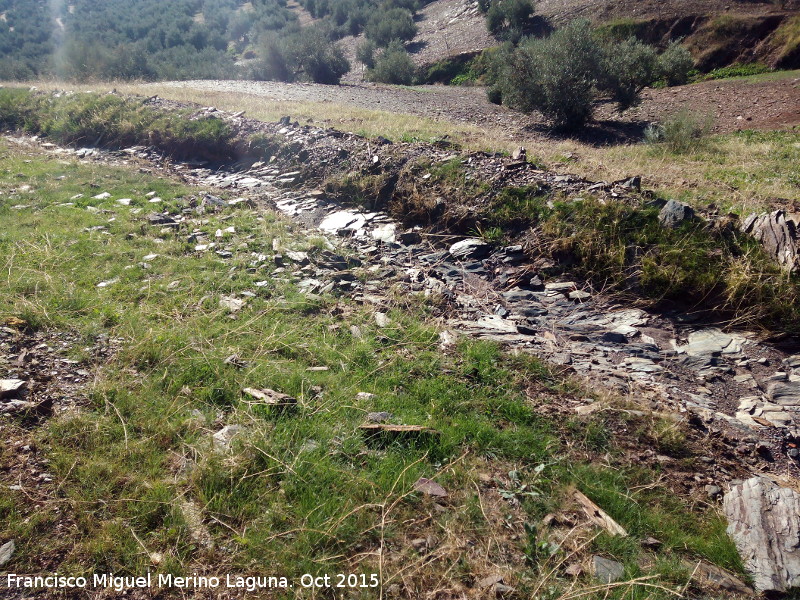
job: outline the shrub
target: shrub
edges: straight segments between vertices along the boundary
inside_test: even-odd
[[[524,28],[534,11],[534,6],[531,0],[493,0],[486,11],[486,23],[488,31],[498,38],[518,41],[522,35]]]
[[[248,78],[261,81],[281,81],[288,82],[293,80],[294,76],[293,72],[285,46],[282,40],[274,36],[268,38],[262,50],[263,54],[262,58],[252,66],[247,74]]]
[[[652,145],[660,145],[669,151],[675,153],[684,153],[696,150],[703,146],[711,129],[712,121],[710,117],[697,115],[687,110],[682,110],[668,117],[662,123],[652,124],[645,130],[645,142]]]
[[[375,43],[370,40],[366,40],[358,46],[356,50],[356,59],[364,65],[368,69],[373,69],[375,66],[375,55],[376,47]]]
[[[392,8],[390,9],[376,13],[369,21],[365,29],[365,34],[368,39],[371,40],[381,47],[386,47],[394,40],[406,41],[411,39],[417,34],[417,27],[413,20],[411,12],[403,8]]]
[[[302,78],[316,83],[329,84],[338,84],[342,76],[350,70],[350,66],[340,46],[330,40],[328,36],[320,27],[306,27],[290,39],[288,44],[291,61],[295,66],[295,70]]]
[[[376,61],[374,69],[370,73],[370,79],[379,82],[406,85],[412,84],[415,76],[415,66],[408,53],[403,46],[401,42],[395,40],[382,52]]]
[[[487,98],[490,103],[499,105],[502,104],[502,91],[499,87],[495,86],[487,87]]]
[[[629,38],[623,42],[607,45],[604,52],[599,78],[600,87],[610,93],[619,110],[623,111],[639,103],[641,91],[650,84],[658,77],[658,57],[654,48],[641,42],[634,38]]]
[[[690,72],[694,67],[694,60],[690,52],[678,42],[672,42],[658,58],[658,65],[660,78],[664,79],[669,86],[682,85],[688,82]]]
[[[493,66],[486,71],[486,81],[489,86],[492,102],[501,97],[504,104],[524,112],[541,111],[557,128],[574,130],[583,126],[591,119],[598,90],[609,93],[621,112],[637,104],[642,90],[653,83],[660,75],[658,56],[654,48],[631,37],[619,43],[607,38],[603,43],[594,35],[589,20],[578,20],[542,39],[528,38],[515,48],[509,42],[493,53]]]
[[[599,68],[601,49],[592,36],[590,23],[584,20],[574,22],[544,39],[529,39],[513,51],[499,53],[500,68],[497,82],[505,105],[527,113],[538,109],[559,128],[576,129],[584,125],[592,116],[595,85]]]
[[[770,71],[769,67],[762,63],[754,63],[738,64],[739,63],[716,69],[710,72],[701,79],[706,80],[711,80],[724,79],[738,77],[746,77],[765,73]]]

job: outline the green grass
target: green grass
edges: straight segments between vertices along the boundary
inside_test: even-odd
[[[800,281],[794,276],[789,276],[763,252],[756,241],[733,228],[711,230],[700,220],[691,221],[674,230],[662,227],[658,221],[659,205],[645,202],[608,203],[589,197],[578,199],[551,198],[537,189],[504,189],[480,216],[484,227],[521,230],[536,226],[542,246],[537,251],[550,254],[568,265],[570,271],[593,281],[600,288],[632,293],[656,303],[671,301],[693,308],[709,310],[719,318],[728,318],[743,323],[795,332],[800,331],[800,312],[796,301],[800,296]],[[549,199],[554,201],[552,208],[547,204]]]
[[[800,16],[795,15],[785,20],[774,33],[772,42],[776,49],[776,64],[781,66],[796,63],[798,55],[800,52]]]
[[[19,88],[0,88],[0,126],[4,129],[20,129],[30,133],[44,135],[56,143],[97,146],[115,148],[137,145],[150,146],[173,157],[215,160],[228,160],[236,156],[235,142],[232,130],[222,119],[212,117],[188,118],[191,111],[165,111],[146,106],[141,98],[124,98],[111,94],[78,93],[42,94]]]
[[[272,213],[240,208],[205,215],[179,232],[152,227],[142,220],[152,209],[183,208],[199,192],[168,179],[119,168],[22,152],[0,142],[0,248],[6,291],[0,299],[0,319],[19,316],[41,331],[73,331],[83,341],[64,353],[98,372],[77,410],[58,414],[32,429],[16,418],[0,418],[4,439],[24,439],[45,456],[55,483],[44,506],[0,485],[0,539],[16,539],[18,550],[10,567],[19,572],[89,573],[107,570],[119,573],[270,573],[295,578],[304,573],[382,571],[384,584],[403,581],[413,589],[431,589],[444,577],[465,583],[489,575],[497,565],[528,552],[522,524],[542,516],[544,508],[561,506],[570,485],[577,484],[639,535],[663,536],[666,562],[686,553],[737,567],[715,515],[674,499],[657,503],[623,490],[646,483],[666,498],[653,473],[625,468],[614,473],[571,455],[558,436],[562,425],[539,415],[529,397],[587,394],[530,357],[507,357],[493,344],[468,341],[445,353],[440,348],[430,299],[397,296],[389,328],[377,329],[370,310],[330,293],[313,299],[298,293],[292,277],[271,276],[272,267],[251,266],[252,253],[263,253],[271,265],[272,241],[315,253],[315,242]],[[439,434],[375,446],[357,431],[368,411],[390,411],[394,422],[432,427]],[[219,227],[236,227],[226,244],[235,252],[231,260],[195,251],[185,236],[195,225],[212,235]],[[240,392],[243,387],[274,388],[298,398],[296,410],[277,412],[248,404]],[[520,505],[496,499],[490,490],[476,496],[477,473],[511,473]],[[410,487],[419,476],[434,477],[451,493],[440,509]],[[206,549],[193,534],[180,504],[188,500],[197,507],[215,545]],[[211,433],[232,423],[245,428],[228,454],[212,450]],[[92,349],[101,335],[120,341],[118,350],[104,363],[91,366]],[[222,294],[256,293],[234,318],[218,305]],[[440,543],[429,563],[409,547],[409,539],[434,535]],[[532,590],[543,574],[535,565],[513,568],[515,585]],[[598,423],[589,436],[623,461],[611,438]],[[242,369],[224,362],[233,353],[248,363]],[[152,206],[145,196],[155,190],[164,203]],[[635,563],[634,545],[624,551],[626,565]],[[0,461],[5,467],[15,461],[14,453],[2,453]],[[355,591],[351,597],[374,598],[374,590]],[[458,169],[448,163],[439,174],[446,178]],[[556,591],[570,584],[555,578],[549,585]],[[113,195],[104,201],[90,198],[104,190]],[[146,268],[139,263],[150,253],[158,254]],[[350,334],[350,325],[360,326],[362,338]],[[118,198],[132,198],[131,207],[117,204]],[[116,283],[99,289],[97,283],[114,279]]]
[[[771,72],[771,69],[766,65],[762,63],[747,63],[745,64],[736,64],[725,67],[715,69],[704,75],[699,75],[697,80],[701,81],[750,77],[755,75],[759,75]]]

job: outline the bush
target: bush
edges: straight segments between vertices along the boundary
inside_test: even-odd
[[[625,110],[637,104],[640,100],[641,91],[658,77],[658,57],[654,48],[641,42],[634,38],[629,38],[622,42],[608,45],[605,49],[599,77],[600,88],[610,93],[620,112]]]
[[[284,38],[273,36],[268,38],[263,51],[263,58],[250,68],[247,74],[250,78],[258,80],[272,80],[290,82],[299,79],[325,84],[338,84],[342,76],[350,70],[350,65],[339,45],[331,41],[327,32],[319,27],[307,27],[294,34]]]
[[[413,83],[416,70],[413,62],[401,42],[395,40],[380,54],[369,76],[372,81],[404,85],[410,85]]]
[[[713,70],[703,77],[702,80],[713,80],[740,77],[746,77],[770,72],[770,68],[766,65],[762,63],[747,63],[745,64],[735,64]]]
[[[288,41],[290,60],[299,76],[308,81],[325,84],[338,84],[342,76],[350,70],[350,65],[344,55],[342,48],[337,44],[331,41],[328,36],[320,27],[306,27]]]
[[[368,69],[373,69],[375,66],[375,55],[376,47],[375,43],[370,40],[366,40],[358,46],[356,50],[356,59],[364,65]]]
[[[502,91],[498,86],[487,87],[487,98],[490,103],[498,105],[502,104]]]
[[[574,129],[582,127],[592,117],[595,85],[599,68],[600,47],[594,39],[589,21],[582,20],[574,22],[544,39],[529,39],[514,50],[497,54],[500,65],[498,83],[504,104],[527,113],[538,109],[559,128]]]
[[[694,67],[694,60],[690,52],[677,42],[672,42],[662,54],[658,58],[659,75],[669,86],[682,85],[688,82],[689,78],[689,74]]]
[[[669,151],[675,153],[684,153],[696,150],[703,146],[711,129],[712,121],[710,117],[702,117],[685,110],[676,113],[665,119],[662,123],[652,124],[645,130],[645,142],[652,145],[660,145]]]
[[[375,14],[369,21],[365,29],[365,36],[376,44],[381,47],[386,47],[394,40],[406,41],[412,39],[417,34],[417,27],[413,20],[411,12],[403,8],[392,8]]]
[[[508,39],[517,42],[521,36],[526,25],[534,11],[534,6],[531,0],[493,0],[486,11],[486,23],[488,31],[493,35],[501,39]]]
[[[574,130],[584,126],[592,117],[598,90],[609,93],[621,112],[639,103],[641,91],[661,76],[658,56],[654,48],[632,38],[617,43],[609,38],[602,42],[594,35],[589,20],[578,20],[542,39],[528,38],[515,48],[509,42],[494,53],[491,68],[487,70],[486,79],[493,101],[499,97],[511,108],[525,112],[540,111],[558,128]],[[673,57],[678,52],[671,50]]]
[[[294,80],[294,74],[283,40],[273,36],[268,38],[262,50],[263,55],[261,59],[251,66],[246,74],[247,78],[260,81],[278,81],[289,82]]]

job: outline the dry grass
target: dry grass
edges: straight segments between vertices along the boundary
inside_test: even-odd
[[[745,212],[763,205],[772,198],[796,198],[800,179],[794,154],[800,154],[800,134],[788,132],[782,137],[753,140],[734,134],[713,137],[709,146],[703,151],[681,155],[666,152],[641,144],[624,144],[599,147],[569,139],[555,140],[531,132],[523,140],[498,126],[467,124],[326,102],[273,100],[248,93],[200,90],[160,83],[141,83],[119,82],[84,84],[41,82],[36,87],[45,90],[63,89],[102,91],[116,90],[124,94],[156,95],[169,100],[215,106],[223,110],[244,111],[250,118],[274,122],[286,114],[304,124],[315,124],[372,137],[380,135],[398,141],[428,141],[446,136],[469,150],[511,152],[521,144],[528,148],[528,156],[550,169],[574,174],[591,180],[612,181],[640,174],[646,187],[667,196],[677,197],[699,206],[715,203],[724,209]],[[777,156],[787,151],[794,152],[781,161]]]

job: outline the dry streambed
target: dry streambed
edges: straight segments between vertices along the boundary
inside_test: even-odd
[[[266,202],[325,238],[326,251],[314,254],[286,250],[276,265],[275,275],[289,273],[297,278],[297,287],[308,295],[335,293],[373,307],[377,326],[388,326],[389,288],[443,298],[441,344],[445,348],[464,335],[497,341],[515,352],[534,353],[616,396],[628,397],[640,406],[687,420],[709,438],[709,456],[700,458],[709,468],[693,476],[695,486],[702,486],[714,497],[728,490],[725,505],[734,523],[748,524],[731,530],[761,589],[781,589],[793,584],[797,575],[798,549],[790,546],[764,551],[760,541],[779,534],[768,529],[770,520],[758,520],[774,494],[795,498],[793,489],[773,483],[774,476],[797,473],[798,417],[800,410],[800,357],[758,340],[757,334],[726,331],[696,323],[691,315],[658,315],[628,306],[620,306],[578,281],[549,278],[547,269],[532,263],[520,246],[494,247],[477,238],[430,236],[420,228],[406,228],[382,212],[342,207],[305,178],[304,172],[266,162],[213,170],[188,164],[169,164],[145,148],[130,148],[117,155],[87,149],[75,151],[81,158],[114,161],[125,156],[150,161],[179,175],[185,182],[202,187],[226,190],[248,202]],[[375,166],[383,161],[381,149],[355,137],[285,124],[275,131],[302,151],[310,142],[329,135],[330,160],[335,162],[336,148],[357,146]],[[571,193],[589,190],[615,196],[623,195],[633,183],[598,184],[532,170],[528,165],[519,176],[512,167],[504,177],[519,183],[532,178]],[[224,260],[233,259],[239,250],[224,239],[202,239],[192,232],[196,252],[213,252]],[[572,399],[566,405],[542,409],[563,414],[585,414],[614,408],[603,401]],[[16,370],[9,379],[3,407],[26,401],[24,387],[35,378]],[[155,211],[145,217],[147,226],[181,230],[186,214]],[[752,474],[773,476],[743,486],[729,465],[745,465]],[[642,454],[642,462],[663,465],[675,459],[652,452]],[[224,298],[234,312],[249,301],[247,294]],[[206,204],[224,206],[229,202],[208,194]],[[9,347],[9,357],[25,363],[24,353]],[[438,151],[440,161],[453,158],[445,148]],[[66,151],[52,146],[45,150],[57,154]],[[367,272],[366,278],[355,275],[354,269]]]

